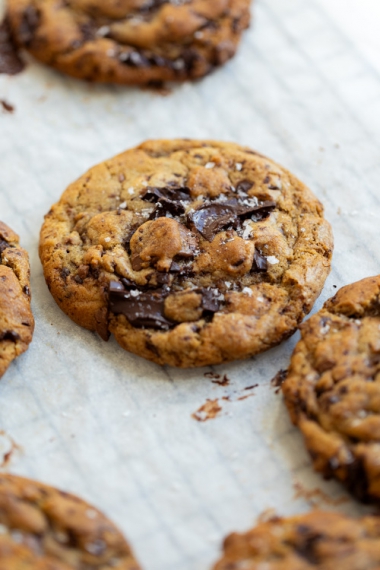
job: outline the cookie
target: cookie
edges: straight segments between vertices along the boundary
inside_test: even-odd
[[[4,374],[10,364],[14,359],[27,350],[32,338],[34,330],[34,321],[30,305],[31,298],[30,287],[30,272],[28,254],[19,244],[19,237],[4,223],[0,222],[0,377]]]
[[[301,429],[315,469],[329,478],[334,477],[344,483],[351,493],[361,500],[378,502],[380,498],[380,275],[344,287],[301,327],[301,340],[296,346],[292,357],[288,375],[282,388],[293,423]]]
[[[181,81],[202,77],[224,63],[234,55],[244,29],[248,28],[250,17],[250,0],[107,0],[72,0],[66,3],[59,0],[8,0],[8,15],[14,37],[18,44],[39,60],[65,73],[78,78],[99,82],[127,84],[152,84],[165,81]]]
[[[106,340],[112,332],[123,348],[157,363],[183,367],[204,366],[248,357],[276,345],[293,333],[318,296],[330,269],[332,249],[331,227],[323,218],[322,206],[309,190],[291,174],[270,160],[249,149],[236,144],[182,139],[150,141],[94,167],[68,188],[47,215],[41,231],[40,254],[48,287],[57,303],[75,322],[90,330],[95,330]]]
[[[7,474],[0,474],[0,569],[8,570],[139,570],[139,566],[134,557],[129,546],[120,532],[101,512],[75,496],[35,481]]]
[[[259,523],[256,527],[244,534],[232,534],[226,538],[224,545],[224,554],[212,570],[309,570],[313,569],[326,570],[374,570],[380,567],[380,517],[369,516],[358,519],[327,511],[314,511],[310,513],[288,518],[274,518],[266,522]]]

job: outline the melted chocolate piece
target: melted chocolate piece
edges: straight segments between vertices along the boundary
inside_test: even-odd
[[[174,215],[181,215],[186,211],[183,202],[188,202],[191,200],[190,195],[190,191],[187,187],[180,188],[175,186],[171,187],[166,187],[160,188],[152,187],[148,187],[145,194],[141,197],[149,202],[157,204],[156,208],[151,217],[156,218],[164,216],[168,212]]]
[[[0,257],[4,250],[11,246],[4,240],[0,239]]]
[[[17,333],[13,331],[8,330],[1,333],[0,334],[0,341],[4,340],[8,340],[14,342],[15,342],[20,339],[20,335]]]
[[[240,200],[236,199],[231,199],[226,202],[226,204],[233,206],[236,212],[240,219],[246,219],[250,217],[253,221],[259,221],[266,218],[276,206],[276,203],[272,201],[266,201],[257,203],[255,199]]]
[[[237,229],[240,225],[240,220],[250,218],[254,221],[259,221],[266,218],[275,207],[275,202],[268,201],[257,203],[256,199],[239,200],[234,198],[221,203],[213,203],[202,207],[189,214],[189,219],[204,238],[211,242],[219,231],[231,227]]]
[[[266,272],[268,268],[268,262],[265,256],[262,255],[259,251],[255,250],[253,263],[252,267],[252,271],[255,272]]]
[[[236,185],[236,191],[247,192],[254,186],[254,182],[247,179],[245,179],[241,181]]]
[[[18,36],[22,44],[26,46],[30,45],[34,38],[35,32],[40,24],[40,13],[34,6],[30,5],[26,9],[23,14],[20,25],[18,31]]]
[[[141,68],[142,67],[149,67],[150,65],[149,59],[141,53],[137,51],[132,51],[128,52],[124,52],[119,55],[120,61],[125,65],[129,65],[129,66]]]
[[[0,73],[11,75],[19,74],[24,69],[25,65],[18,55],[18,51],[11,38],[9,23],[6,18],[0,25]]]
[[[205,313],[212,314],[219,312],[220,304],[216,297],[219,295],[219,289],[205,288],[202,291],[202,307]]]
[[[295,549],[297,553],[309,563],[316,566],[320,563],[320,557],[317,550],[318,544],[323,538],[323,535],[314,531],[310,529],[305,525],[299,525],[297,529],[302,538],[299,544],[295,544]]]
[[[234,208],[229,205],[225,205],[221,203],[216,203],[214,204],[206,205],[194,211],[189,214],[189,219],[194,225],[199,232],[207,241],[212,242],[216,234],[223,229],[237,225],[237,215]]]
[[[137,328],[151,328],[161,330],[167,330],[175,326],[173,322],[168,320],[164,315],[164,302],[167,292],[162,290],[158,290],[154,292],[142,292],[136,289],[126,290],[121,283],[111,281],[109,288],[109,306],[111,311],[115,314],[123,314],[128,320],[131,325]]]

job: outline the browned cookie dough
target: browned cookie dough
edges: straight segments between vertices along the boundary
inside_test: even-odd
[[[332,238],[330,226],[323,218],[321,204],[305,186],[288,172],[270,160],[248,149],[234,144],[185,140],[147,142],[93,168],[69,187],[47,215],[41,233],[40,254],[47,283],[57,303],[75,322],[91,330],[96,330],[106,340],[110,330],[123,348],[158,363],[184,367],[209,365],[246,357],[270,348],[292,334],[319,294],[330,269]]]
[[[212,570],[310,570],[314,569],[325,570],[378,570],[380,566],[380,518],[372,516],[355,519],[332,512],[314,511],[307,514],[286,518],[275,518],[267,522],[261,523],[245,534],[232,534],[226,538],[224,545],[224,554]]]
[[[361,500],[378,502],[380,498],[380,275],[344,287],[301,327],[301,340],[295,347],[287,379],[283,385],[285,400],[294,424],[299,426],[304,436],[316,470],[321,472],[327,477],[335,477],[344,483],[352,493]]]
[[[32,339],[34,328],[34,321],[30,305],[31,296],[30,289],[30,274],[28,254],[19,244],[19,237],[4,223],[0,222],[0,377],[4,374],[10,363],[18,356],[26,351]]]
[[[180,81],[202,77],[225,62],[235,54],[243,30],[248,27],[250,18],[250,0],[106,0],[69,0],[8,0],[8,14],[13,34],[19,45],[25,48],[41,61],[72,76],[98,82],[129,84],[145,84],[166,81]]]
[[[8,474],[0,474],[0,570],[139,570],[139,566],[134,558],[129,546],[120,532],[101,512],[75,496],[37,482]]]

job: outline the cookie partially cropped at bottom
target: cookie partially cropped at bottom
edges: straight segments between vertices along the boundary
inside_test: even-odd
[[[96,330],[106,340],[111,331],[123,348],[157,363],[183,367],[208,365],[244,358],[268,349],[290,336],[313,305],[329,272],[333,245],[330,225],[324,220],[322,205],[305,186],[291,174],[270,160],[249,149],[233,143],[183,140],[150,141],[94,167],[68,188],[47,215],[41,231],[40,254],[48,287],[57,303],[75,322],[91,330]]]
[[[97,82],[128,84],[145,84],[166,81],[181,81],[202,77],[231,58],[235,53],[243,31],[248,27],[250,19],[250,0],[188,0],[184,1],[162,0],[73,0],[66,2],[58,0],[8,0],[8,17],[13,35],[18,44],[26,49],[39,60],[71,76]]]
[[[315,469],[329,478],[334,477],[342,482],[359,500],[380,502],[380,276],[368,278],[344,287],[301,327],[301,339],[294,350],[287,378],[282,386],[286,404],[293,422],[301,429]]]
[[[140,570],[128,544],[116,526],[94,507],[75,496],[35,481],[7,474],[0,474],[0,568],[10,570]]]
[[[32,338],[34,330],[34,319],[31,311],[30,274],[29,260],[27,252],[20,247],[18,235],[0,221],[0,377],[4,374],[10,364],[14,359],[27,350]]]
[[[368,516],[356,519],[336,513],[316,510],[310,513],[286,518],[274,518],[267,522],[262,522],[245,534],[232,534],[225,539],[223,557],[213,566],[213,570],[311,570],[312,568],[322,570],[374,570],[380,568],[380,517]]]

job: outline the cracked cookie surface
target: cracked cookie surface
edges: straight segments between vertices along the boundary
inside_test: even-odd
[[[331,228],[324,218],[321,204],[305,186],[288,172],[270,160],[249,149],[235,144],[210,141],[150,141],[94,167],[69,187],[47,215],[41,231],[40,254],[48,287],[59,305],[76,323],[100,334],[106,340],[111,331],[123,348],[158,363],[184,367],[209,365],[247,357],[272,347],[292,334],[319,294],[330,269],[332,242]]]
[[[0,222],[0,377],[4,374],[11,362],[21,354],[27,350],[32,339],[34,328],[34,321],[30,305],[31,298],[30,287],[30,271],[28,254],[19,244],[19,237],[4,223]]]
[[[63,72],[78,78],[99,82],[130,84],[145,84],[166,81],[181,81],[202,77],[231,58],[235,53],[243,30],[248,27],[250,18],[250,0],[113,0],[105,2],[98,0],[8,0],[8,16],[13,35],[18,44],[26,49],[41,61]]]
[[[326,570],[377,570],[380,565],[380,517],[368,516],[358,519],[327,511],[312,511],[314,512],[287,518],[274,518],[267,522],[262,522],[245,534],[232,534],[225,539],[223,555],[212,570],[309,570],[313,569]]]
[[[101,512],[75,496],[35,481],[7,474],[0,474],[0,567],[6,570],[139,570],[139,566],[134,557],[129,546],[120,532]]]
[[[342,288],[334,297],[327,301],[321,310],[301,326],[301,341],[295,347],[287,378],[282,387],[286,403],[293,423],[301,429],[315,469],[329,478],[334,477],[342,482],[360,500],[379,502],[380,498],[380,276],[368,278]]]

